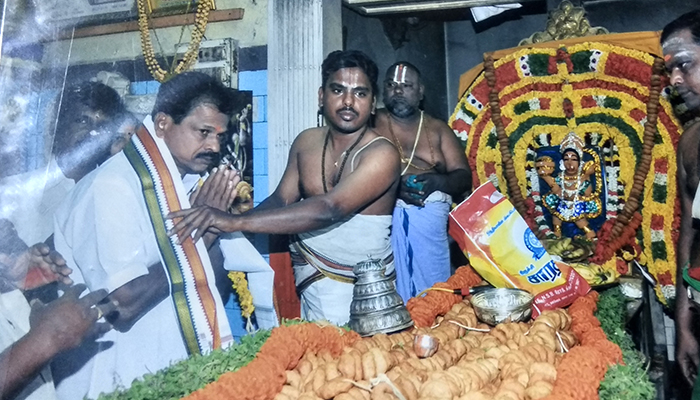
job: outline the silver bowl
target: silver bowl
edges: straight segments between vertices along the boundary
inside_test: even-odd
[[[495,325],[506,322],[521,322],[530,318],[532,304],[534,297],[529,292],[520,289],[506,288],[495,288],[491,289],[487,289],[472,296],[471,303],[478,318],[482,321],[490,325]]]

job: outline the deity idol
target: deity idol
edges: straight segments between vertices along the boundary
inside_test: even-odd
[[[565,137],[560,146],[561,157],[559,174],[552,176],[554,169],[554,161],[548,156],[537,158],[536,165],[538,174],[552,189],[543,198],[544,205],[551,212],[554,232],[557,237],[562,237],[561,228],[562,222],[571,222],[584,232],[587,239],[591,240],[595,238],[596,234],[589,226],[589,219],[595,218],[601,214],[602,208],[600,197],[600,164],[593,152],[594,160],[583,164],[584,143],[575,133],[571,132]],[[595,190],[590,177],[597,172],[598,181]]]

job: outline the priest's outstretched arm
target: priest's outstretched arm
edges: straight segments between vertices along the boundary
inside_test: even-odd
[[[399,180],[400,162],[396,150],[388,143],[383,143],[364,155],[363,160],[352,173],[347,175],[334,187],[326,193],[308,197],[301,200],[300,181],[298,164],[299,151],[293,147],[288,164],[280,184],[274,194],[256,209],[241,215],[231,215],[209,207],[202,207],[171,213],[170,218],[183,217],[169,233],[178,235],[181,240],[194,233],[194,239],[198,240],[206,231],[221,232],[243,231],[256,233],[291,234],[305,232],[329,226],[354,213],[360,212],[391,192],[391,199],[389,209],[393,209],[393,197]]]

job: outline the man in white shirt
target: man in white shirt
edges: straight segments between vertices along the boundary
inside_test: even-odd
[[[232,91],[205,74],[191,72],[175,76],[160,87],[152,115],[147,117],[125,149],[81,180],[55,214],[55,245],[75,272],[72,277],[76,282],[85,282],[90,290],[107,289],[109,299],[118,302],[117,311],[106,317],[116,330],[108,333],[92,348],[84,346],[73,352],[68,359],[53,363],[57,378],[68,376],[56,386],[61,399],[94,398],[101,393],[129,387],[134,379],[166,367],[193,354],[201,354],[229,344],[232,338],[222,301],[216,290],[215,271],[232,270],[247,272],[258,326],[269,329],[278,323],[272,304],[273,272],[260,255],[242,235],[220,237],[210,233],[196,243],[190,238],[181,243],[168,237],[165,232],[172,224],[164,219],[170,211],[191,207],[189,193],[199,185],[201,178],[216,160],[233,111]],[[235,185],[239,179],[234,170],[220,169],[204,182],[193,203],[228,210],[235,196]]]
[[[115,90],[103,84],[94,82],[85,82],[67,89],[62,97],[57,119],[52,154],[48,165],[44,168],[4,178],[0,183],[0,217],[9,219],[17,230],[20,238],[27,244],[42,242],[49,238],[53,230],[53,215],[61,201],[80,179],[122,148],[112,148],[115,142],[119,142],[121,137],[113,123],[117,117],[126,113],[118,94]]]

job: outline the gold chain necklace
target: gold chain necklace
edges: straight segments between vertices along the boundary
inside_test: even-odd
[[[431,159],[430,167],[421,167],[412,163],[421,133],[422,129],[424,115],[422,109],[421,111],[420,120],[413,149],[410,158],[406,158],[406,157],[400,142],[393,129],[390,115],[387,115],[389,131],[392,137],[393,141],[399,152],[402,164],[406,164],[406,166],[402,172],[401,175],[405,174],[409,167],[412,167],[418,170],[425,171],[432,170],[436,165],[435,160],[434,149],[428,132],[427,139],[430,151]]]
[[[364,129],[355,141],[343,152],[342,161],[337,175],[337,179],[334,179],[331,183],[334,187],[338,182],[342,175],[346,162],[349,156],[353,149],[357,146],[369,128],[366,125]],[[330,137],[330,127],[326,134],[323,148],[322,157],[321,173],[322,177],[324,193],[328,193],[325,171],[325,163],[326,152]]]
[[[167,71],[162,68],[156,58],[151,39],[148,24],[148,13],[146,9],[146,0],[137,0],[137,6],[139,18],[138,23],[142,48],[144,56],[145,62],[151,74],[157,81],[162,82],[167,80],[171,77],[189,69],[198,58],[199,47],[205,31],[210,10],[214,8],[213,2],[209,0],[200,0],[198,1],[194,24],[192,29],[191,38],[188,48],[184,56],[171,71]]]

